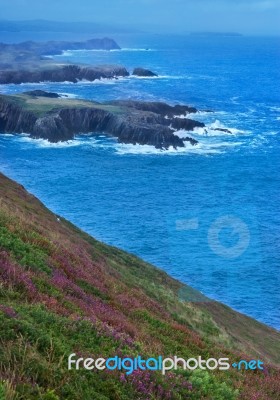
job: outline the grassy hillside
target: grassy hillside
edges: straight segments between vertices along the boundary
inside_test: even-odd
[[[273,330],[216,302],[211,301],[192,289],[171,278],[167,274],[129,254],[95,240],[62,218],[58,218],[22,187],[0,174],[0,399],[44,400],[169,399],[197,399],[226,400],[237,399],[256,400],[279,399],[280,387],[280,334]],[[229,357],[231,362],[243,359],[259,358],[265,361],[265,371],[238,371],[234,369],[227,371],[172,371],[163,376],[158,372],[139,371],[127,376],[122,372],[67,370],[67,358],[72,352],[84,357],[136,356],[140,355],[144,358],[161,355],[165,357],[177,355],[184,358],[197,357]]]

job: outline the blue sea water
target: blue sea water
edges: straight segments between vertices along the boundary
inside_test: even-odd
[[[177,150],[160,151],[148,146],[125,145],[103,135],[78,135],[74,141],[54,145],[42,140],[35,141],[26,136],[0,135],[0,171],[18,181],[38,197],[52,210],[68,219],[100,240],[129,251],[165,270],[174,277],[197,288],[212,299],[218,300],[280,330],[279,225],[280,164],[279,147],[280,96],[279,91],[280,73],[279,38],[164,36],[117,37],[124,50],[111,52],[97,51],[66,52],[55,60],[99,64],[123,64],[130,70],[141,65],[158,73],[159,78],[122,78],[117,80],[96,82],[28,84],[20,85],[0,85],[0,93],[12,93],[35,89],[50,90],[75,97],[104,101],[112,99],[125,99],[162,100],[172,104],[183,103],[194,106],[203,111],[193,117],[205,122],[208,128],[208,136],[199,130],[191,134],[201,142],[198,146]],[[213,130],[218,127],[231,129],[234,134]],[[213,113],[202,112],[211,109]]]

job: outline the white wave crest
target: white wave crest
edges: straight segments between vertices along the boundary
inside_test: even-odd
[[[47,140],[43,139],[35,139],[28,136],[24,136],[22,137],[18,137],[19,140],[24,143],[28,143],[40,148],[63,148],[68,147],[79,146],[81,143],[81,141],[76,139],[71,140],[63,142],[52,143]]]
[[[271,110],[272,111],[280,112],[280,106],[273,106],[268,108]]]
[[[189,143],[190,142],[185,142],[185,147],[179,147],[176,149],[171,146],[167,149],[157,149],[153,146],[148,145],[118,144],[116,146],[116,151],[118,155],[129,155],[127,154],[136,155],[165,155],[172,156],[188,154],[207,155],[221,154],[225,152],[225,146],[228,146],[228,143],[222,143],[218,144],[214,143],[203,143],[201,142],[194,146]]]
[[[58,84],[56,85],[63,84],[75,84],[75,83],[68,81],[59,82],[53,81],[42,81],[38,82],[25,82],[18,84],[9,84],[7,85],[11,86],[13,85],[17,87],[18,85],[21,86],[48,86],[50,84]]]
[[[63,54],[56,55],[55,57],[74,56],[75,54],[88,53],[100,52],[104,53],[119,52],[129,52],[156,51],[156,49],[148,48],[122,48],[120,49],[112,49],[108,50],[104,49],[81,49],[69,50],[65,50],[61,53]]]
[[[143,79],[141,80],[150,79],[186,79],[186,77],[182,75],[177,76],[175,75],[164,75],[150,76],[146,76],[130,75],[129,78],[132,79]]]
[[[26,82],[18,84],[6,84],[0,85],[1,88],[4,93],[6,88],[7,89],[11,87],[18,87],[18,85],[23,86],[47,86],[51,84],[60,85],[75,85],[88,84],[86,85],[95,84],[114,84],[118,82],[119,81],[123,81],[128,79],[130,77],[118,76],[114,76],[116,77],[108,78],[102,78],[91,81],[84,79],[76,81],[78,82],[64,81],[50,81],[30,82]]]
[[[209,124],[208,125],[207,123],[205,127],[196,127],[191,131],[181,130],[175,131],[175,134],[181,138],[185,136],[193,133],[193,134],[205,137],[211,136],[212,137],[219,136],[223,136],[242,135],[249,134],[252,132],[231,127],[224,125],[221,121],[217,120],[215,120],[215,121]]]
[[[214,122],[209,125],[210,131],[214,129],[223,129],[228,130],[232,133],[229,133],[221,131],[213,131],[216,132],[220,132],[223,134],[236,134],[234,135],[243,134],[247,134],[251,133],[250,131],[246,130],[239,129],[237,128],[229,127],[225,125],[220,121],[219,120],[215,120],[215,122]]]
[[[33,139],[28,134],[12,135],[7,134],[7,136],[14,136],[15,140],[19,141],[24,145],[32,146],[45,149],[57,149],[80,146],[93,148],[99,150],[113,151],[118,155],[159,155],[163,156],[168,155],[185,155],[192,154],[208,156],[209,155],[222,154],[226,152],[227,148],[236,147],[242,145],[242,142],[222,141],[218,141],[214,138],[201,137],[198,144],[193,146],[189,141],[184,141],[185,147],[179,147],[176,149],[171,146],[167,149],[158,149],[151,145],[127,144],[118,143],[116,138],[110,137],[106,135],[94,135],[90,132],[89,134],[77,135],[75,139],[64,142],[52,143],[44,139]],[[186,136],[185,131],[182,135]]]
[[[152,51],[157,51],[156,49],[152,48],[123,48],[119,49],[114,49],[110,51],[123,51],[128,52],[126,51],[131,52],[129,51],[133,52]]]
[[[109,78],[105,78],[95,79],[94,81],[90,81],[85,79],[81,80],[80,80],[75,84],[84,84],[88,85],[93,84],[115,84],[119,82],[124,81],[128,79],[128,77],[120,76],[114,76],[116,77]]]

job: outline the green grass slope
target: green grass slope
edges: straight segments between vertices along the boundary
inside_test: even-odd
[[[237,399],[256,400],[279,399],[280,387],[280,333],[203,296],[191,288],[173,279],[160,270],[127,253],[97,241],[62,218],[60,220],[21,186],[0,174],[0,399],[13,400],[52,400],[67,399],[71,400],[182,399],[232,400]],[[73,352],[83,357],[140,356],[144,358],[161,355],[167,357],[176,355],[186,359],[192,357],[229,357],[231,362],[243,359],[259,358],[265,362],[265,371],[239,371],[232,369],[225,371],[186,371],[179,369],[163,376],[160,372],[137,371],[130,375],[117,371],[67,371],[67,358]]]

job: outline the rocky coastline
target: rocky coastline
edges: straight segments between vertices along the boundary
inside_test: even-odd
[[[103,79],[113,79],[113,78],[129,76],[129,72],[123,66],[92,66],[65,65],[63,66],[32,70],[0,70],[0,84],[11,84],[32,83],[36,83],[49,81],[54,82],[69,82],[76,83],[83,80],[91,81]]]
[[[5,133],[28,133],[34,139],[45,139],[51,142],[74,140],[75,134],[84,133],[103,133],[117,138],[119,142],[124,143],[147,145],[151,145],[161,149],[184,147],[186,141],[193,145],[199,143],[194,139],[187,136],[183,139],[176,135],[176,130],[181,129],[191,131],[196,127],[203,127],[204,123],[187,118],[188,114],[196,112],[195,108],[184,105],[177,105],[173,106],[159,102],[147,102],[126,100],[101,103],[79,100],[59,98],[57,94],[40,91],[33,91],[12,96],[0,95],[0,132]],[[177,117],[184,115],[182,119]]]
[[[83,50],[119,50],[120,47],[113,39],[104,37],[106,38],[96,38],[80,42],[58,41],[37,42],[31,41],[27,41],[19,43],[0,43],[0,70],[14,70],[12,71],[22,70],[31,71],[56,65],[52,59],[52,56],[57,55],[62,55],[64,51]]]
[[[183,105],[172,106],[162,102],[151,102],[127,100],[121,100],[102,103],[77,99],[63,98],[57,93],[34,90],[28,92],[11,95],[0,95],[0,132],[18,134],[25,133],[36,139],[44,139],[54,143],[74,139],[76,134],[101,133],[117,138],[119,142],[129,144],[151,145],[159,149],[163,149],[184,147],[188,144],[195,146],[199,142],[188,134],[196,128],[205,128],[204,123],[191,119],[188,115],[197,113],[196,108]],[[1,59],[0,66],[0,84],[11,84],[53,82],[65,82],[93,81],[103,79],[116,79],[130,76],[129,72],[125,67],[117,65],[104,65],[100,66],[82,65],[76,65],[64,63],[58,64],[45,56],[59,54],[66,50],[77,50],[81,49],[92,50],[96,49],[113,50],[121,48],[112,38],[102,39],[92,39],[85,42],[51,42],[37,43],[32,41],[16,44],[0,44]],[[145,77],[157,77],[157,73],[141,67],[136,67],[132,72],[132,76]],[[176,134],[177,131],[186,131],[186,136]]]
[[[59,63],[51,56],[62,55],[64,51],[87,50],[102,50],[109,51],[122,49],[112,38],[103,38],[101,39],[92,39],[81,42],[51,41],[38,43],[39,42],[29,41],[13,44],[0,43],[0,84],[16,84],[29,83],[52,82],[69,82],[76,83],[84,80],[91,81],[103,79],[112,79],[131,75],[125,67],[117,65],[103,65],[99,66],[71,64],[65,61]],[[132,71],[132,75],[143,77],[156,77],[157,74],[145,68],[137,67]]]

